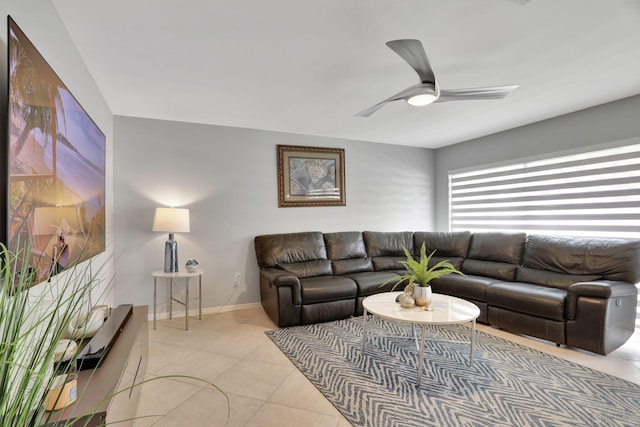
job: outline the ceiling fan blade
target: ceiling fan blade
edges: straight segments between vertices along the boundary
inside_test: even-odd
[[[386,45],[406,61],[417,73],[422,83],[429,83],[437,85],[432,67],[426,55],[423,45],[419,40],[413,39],[401,39],[387,42]]]
[[[385,100],[375,105],[357,113],[355,116],[366,117],[368,117],[374,113],[385,105],[391,101]]]
[[[504,85],[500,86],[484,87],[478,88],[456,89],[440,89],[440,95],[436,102],[443,102],[461,100],[475,100],[496,99],[500,99],[505,97],[514,90],[520,86],[518,85]]]
[[[368,117],[374,113],[388,103],[399,100],[407,99],[414,95],[418,94],[422,91],[424,86],[421,84],[417,84],[405,89],[402,91],[356,114],[355,116]]]

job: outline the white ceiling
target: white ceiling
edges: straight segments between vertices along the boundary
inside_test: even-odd
[[[52,0],[113,113],[119,115],[252,128],[405,145],[436,148],[549,118],[640,93],[640,0],[329,0]],[[415,72],[385,44],[386,40],[414,37],[422,41],[442,89],[509,84],[522,85],[505,99],[438,103],[417,109],[401,101],[389,104],[369,118],[353,117],[358,112],[419,81]]]

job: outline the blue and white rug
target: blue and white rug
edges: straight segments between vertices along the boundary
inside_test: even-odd
[[[276,345],[343,415],[354,426],[388,427],[397,426],[640,426],[640,385],[540,352],[486,333],[477,332],[473,366],[469,366],[469,344],[428,341],[425,345],[425,361],[421,387],[416,388],[416,366],[417,352],[414,341],[398,337],[373,338],[368,340],[365,355],[362,354],[362,317],[321,324],[285,328],[266,332]],[[410,327],[384,321],[373,316],[367,324],[367,330],[388,335],[409,335]],[[436,330],[443,340],[468,340],[470,330],[462,325]]]

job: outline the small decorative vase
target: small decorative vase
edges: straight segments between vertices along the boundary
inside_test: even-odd
[[[427,285],[428,286],[415,286],[414,291],[415,306],[424,306],[428,309],[429,305],[431,304],[432,298],[432,292],[431,287]]]

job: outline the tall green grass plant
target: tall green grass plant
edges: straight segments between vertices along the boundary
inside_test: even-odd
[[[70,324],[89,312],[92,291],[101,282],[92,274],[91,261],[83,263],[84,267],[72,266],[60,274],[48,275],[43,283],[34,283],[40,275],[29,266],[30,251],[26,248],[14,254],[0,243],[0,375],[0,427],[18,427],[47,425],[53,414],[44,410],[45,395],[56,375],[72,376],[76,362],[74,357],[68,364],[55,364],[57,342],[66,337]],[[203,382],[221,392],[227,400],[227,419],[230,411],[228,396],[214,384],[197,378],[190,378]],[[104,398],[106,400],[115,395],[129,391],[129,387]],[[69,420],[70,424],[89,414],[78,414],[78,419]],[[157,380],[175,377],[168,375],[152,379]],[[131,387],[141,386],[147,380]]]

